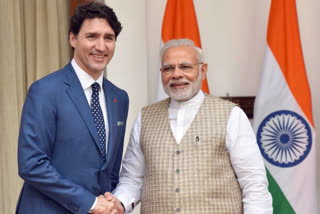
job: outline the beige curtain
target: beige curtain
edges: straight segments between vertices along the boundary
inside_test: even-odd
[[[31,83],[47,74],[64,66],[71,59],[71,52],[68,41],[68,28],[70,13],[70,2],[67,0],[0,0],[0,97],[0,202],[0,213],[14,213],[22,182],[18,175],[17,158],[17,142],[21,111],[27,90]]]

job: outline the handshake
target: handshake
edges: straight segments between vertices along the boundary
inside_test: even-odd
[[[122,205],[118,199],[112,194],[108,192],[107,191],[104,195],[100,195],[97,197],[95,206],[90,211],[90,213],[95,214],[122,214],[124,213],[124,209]]]

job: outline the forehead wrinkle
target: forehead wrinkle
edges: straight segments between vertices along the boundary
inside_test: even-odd
[[[175,46],[177,47],[172,47],[167,49],[164,53],[162,57],[162,62],[165,62],[161,65],[164,66],[171,65],[188,64],[192,64],[197,63],[198,59],[196,55],[196,51],[191,47],[185,46]]]
[[[115,35],[114,31],[110,25],[105,19],[101,18],[95,18],[91,19],[85,19],[79,31],[79,34],[82,30],[84,34],[88,33],[95,34],[110,34]]]

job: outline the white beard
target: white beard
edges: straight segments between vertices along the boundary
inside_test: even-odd
[[[173,81],[175,80],[171,80],[166,84],[168,85],[163,85],[163,88],[166,94],[171,98],[177,101],[185,101],[190,99],[196,95],[199,91],[201,89],[202,83],[202,76],[199,68],[198,77],[194,82],[184,79],[180,80]],[[184,83],[190,84],[185,88],[183,89],[177,89],[177,90],[170,88],[170,85],[175,82]]]

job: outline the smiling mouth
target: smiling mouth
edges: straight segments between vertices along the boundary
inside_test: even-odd
[[[182,82],[180,83],[172,83],[170,84],[170,88],[177,89],[175,90],[184,89],[190,84],[186,82]]]
[[[105,55],[91,54],[93,55],[91,56],[94,56],[96,58],[103,58],[107,56]]]

